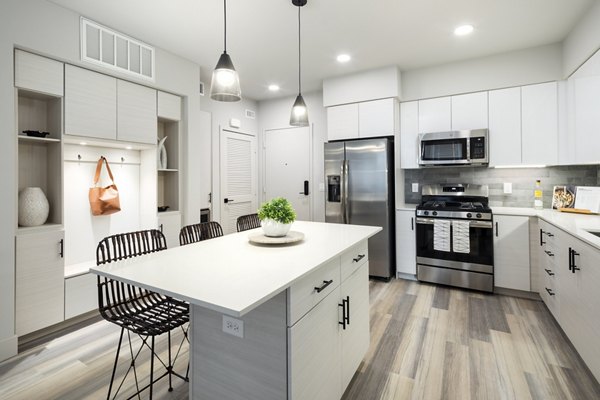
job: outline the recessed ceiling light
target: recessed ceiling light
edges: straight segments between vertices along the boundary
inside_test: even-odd
[[[134,147],[130,146],[126,146],[125,148],[126,150],[130,150]]]
[[[275,84],[272,84],[268,86],[268,90],[274,92],[276,92],[280,90],[280,87],[279,86]]]
[[[346,54],[341,54],[337,56],[337,61],[341,63],[346,63],[350,61],[351,59],[350,55]]]
[[[80,142],[81,147],[82,146],[86,146],[88,144],[85,142]]]
[[[454,34],[458,36],[462,36],[467,35],[473,32],[474,28],[473,25],[472,25],[466,24],[468,25],[462,25],[458,27],[454,30]]]

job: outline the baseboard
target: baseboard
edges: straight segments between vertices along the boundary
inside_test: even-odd
[[[542,300],[539,293],[519,290],[498,287],[494,287],[494,293],[497,294],[523,298],[532,300],[536,300],[540,301]]]
[[[401,279],[408,280],[417,281],[416,275],[398,272],[396,273],[396,277],[397,279]]]
[[[15,335],[7,338],[0,339],[0,362],[8,359],[16,355],[17,355],[18,343],[18,337]]]

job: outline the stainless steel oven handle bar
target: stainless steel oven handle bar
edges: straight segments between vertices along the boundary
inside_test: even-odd
[[[469,222],[470,227],[477,228],[492,229],[493,225],[491,221],[466,220],[447,220],[451,222],[458,221],[460,222],[467,221]],[[430,218],[425,218],[417,217],[416,219],[416,223],[422,225],[426,224],[433,225],[436,219]]]

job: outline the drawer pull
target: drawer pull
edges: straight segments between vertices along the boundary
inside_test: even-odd
[[[544,251],[548,256],[553,257],[554,257],[554,254],[550,251],[546,250]]]
[[[554,237],[554,234],[550,233],[551,232],[546,232],[547,236],[550,237]]]
[[[355,258],[353,258],[353,262],[358,262],[365,257],[365,254],[360,254]]]
[[[547,288],[544,289],[548,292],[548,293],[550,296],[554,296],[555,294],[551,289]]]
[[[546,271],[548,275],[553,276],[555,275],[551,270],[547,269],[544,270]]]
[[[330,281],[323,281],[323,284],[319,287],[314,287],[315,291],[318,293],[320,293],[322,291],[331,284],[333,283],[333,280],[328,280]]]

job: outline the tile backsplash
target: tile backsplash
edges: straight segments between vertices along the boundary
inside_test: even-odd
[[[404,190],[406,203],[420,203],[420,193],[412,193],[412,183],[419,183],[419,192],[422,184],[451,183],[465,183],[488,184],[490,194],[489,198],[491,206],[520,207],[533,207],[535,180],[540,179],[542,184],[544,208],[550,208],[552,200],[552,190],[554,186],[563,185],[590,186],[600,186],[600,165],[585,165],[583,166],[558,166],[539,168],[514,168],[506,169],[479,167],[450,167],[411,169],[405,170],[405,177]],[[504,194],[504,183],[512,183],[512,194]]]

